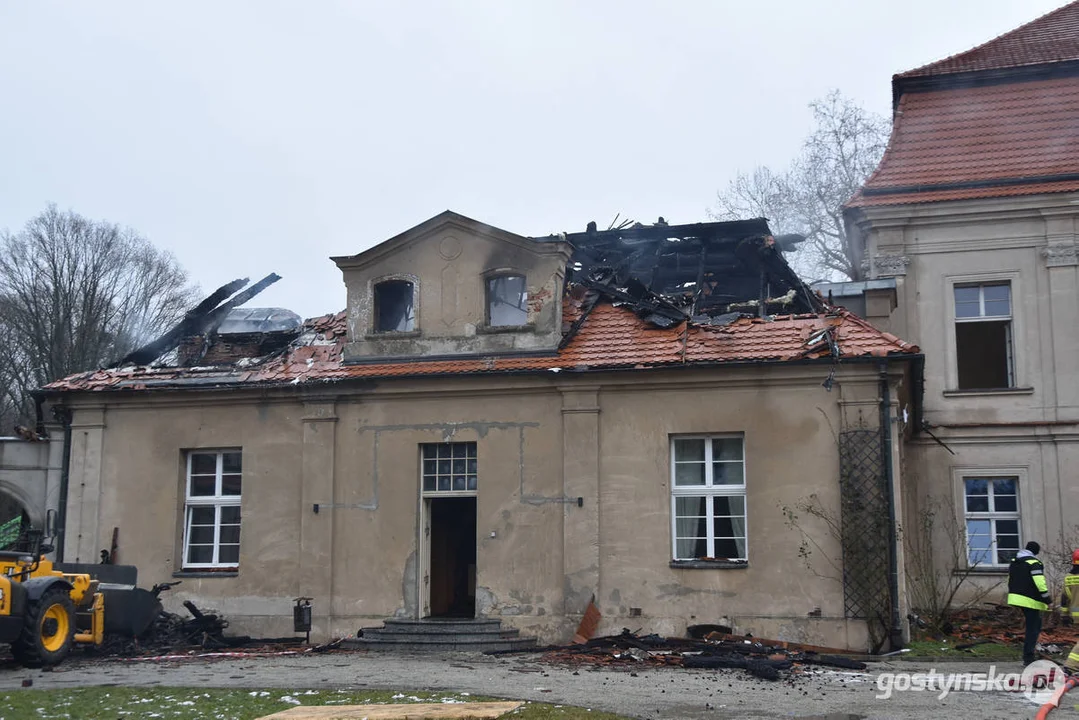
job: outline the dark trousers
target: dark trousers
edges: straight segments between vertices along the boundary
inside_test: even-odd
[[[1030,608],[1023,608],[1025,623],[1025,631],[1023,651],[1023,660],[1027,665],[1036,659],[1036,646],[1042,627],[1042,620],[1041,611]]]

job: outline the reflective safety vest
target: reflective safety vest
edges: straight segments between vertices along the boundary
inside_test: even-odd
[[[1062,615],[1069,614],[1073,620],[1079,621],[1079,573],[1072,572],[1065,576],[1060,611]],[[1077,567],[1073,566],[1073,572]]]
[[[1007,604],[1015,606],[1043,611],[1047,609],[1050,598],[1044,574],[1044,567],[1042,562],[1032,555],[1014,559],[1009,567],[1009,576]]]

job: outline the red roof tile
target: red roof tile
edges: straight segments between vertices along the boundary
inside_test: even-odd
[[[1072,77],[910,93],[903,94],[898,106],[891,140],[880,165],[849,206],[883,205],[1072,191],[1079,189],[1079,180],[1074,176],[1079,169],[1079,77]],[[1049,180],[1053,176],[1067,175],[1057,180]],[[977,187],[960,187],[973,182]]]
[[[1079,0],[1077,0],[972,49],[900,74],[896,77],[901,78],[1009,68],[1079,59]]]
[[[830,357],[828,334],[832,335],[843,359],[871,356],[880,357],[918,353],[918,348],[872,327],[869,323],[841,309],[832,315],[783,316],[771,319],[743,318],[723,327],[686,323],[668,330],[657,329],[636,317],[632,311],[600,301],[565,348],[549,356],[488,357],[346,365],[341,361],[345,340],[345,313],[315,318],[306,322],[304,335],[287,352],[256,365],[197,368],[125,368],[82,373],[47,385],[46,390],[66,391],[138,390],[151,388],[274,385],[417,376],[486,374],[512,372],[569,372],[589,370],[641,369],[698,364],[758,362],[786,362]],[[567,320],[579,316],[579,304],[567,298],[563,304]]]

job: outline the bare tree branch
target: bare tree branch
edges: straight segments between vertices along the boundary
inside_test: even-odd
[[[135,232],[109,223],[91,221],[73,212],[61,212],[51,205],[16,234],[0,232],[0,339],[6,351],[0,359],[0,421],[10,428],[11,421],[29,421],[34,413],[29,392],[53,380],[98,366],[114,357],[122,356],[179,320],[197,295],[197,289],[189,285],[187,275],[172,255],[159,250]]]
[[[842,207],[858,190],[876,167],[886,147],[889,134],[889,121],[860,107],[834,90],[824,98],[810,104],[815,120],[815,128],[805,141],[799,155],[786,170],[778,172],[766,167],[758,167],[751,173],[739,173],[717,196],[716,204],[708,213],[717,220],[767,216],[776,234],[799,233],[808,238],[789,259],[800,274],[812,280],[858,280],[863,278],[861,250],[849,242],[842,219]]]

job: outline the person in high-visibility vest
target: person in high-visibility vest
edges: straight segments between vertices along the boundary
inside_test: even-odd
[[[1071,625],[1079,619],[1079,548],[1072,553],[1072,567],[1070,571],[1065,577],[1060,606],[1060,611],[1064,625]],[[1073,670],[1079,670],[1079,642],[1071,650],[1064,664],[1066,668]]]
[[[1007,604],[1021,608],[1024,614],[1025,630],[1023,653],[1023,663],[1028,666],[1037,659],[1035,654],[1037,641],[1041,631],[1042,621],[1041,613],[1047,609],[1051,600],[1044,574],[1044,564],[1036,557],[1040,550],[1039,542],[1029,541],[1024,550],[1019,551],[1009,567],[1009,575]]]

